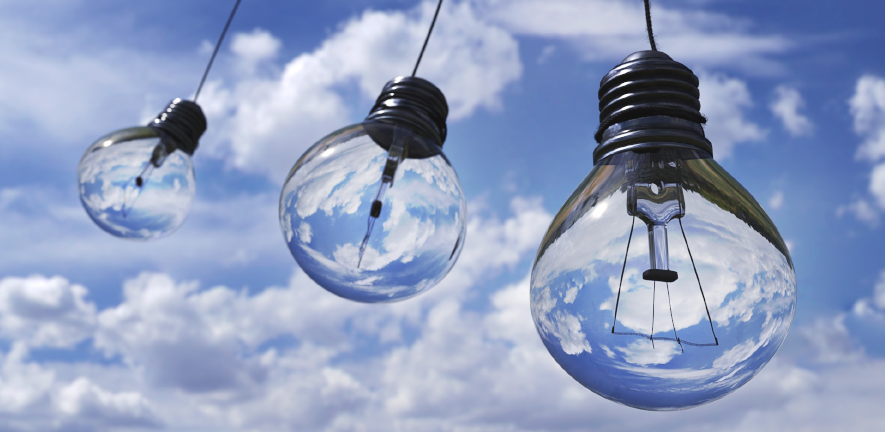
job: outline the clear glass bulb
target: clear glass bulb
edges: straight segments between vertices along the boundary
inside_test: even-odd
[[[334,132],[311,147],[293,167],[284,185],[280,200],[280,222],[288,247],[302,269],[321,286],[339,296],[361,302],[392,302],[412,297],[437,284],[452,268],[461,250],[466,230],[466,204],[457,175],[437,144],[406,127],[373,121],[366,121]],[[430,157],[408,158],[409,152],[434,154]]]
[[[104,230],[118,237],[136,240],[148,240],[167,236],[179,228],[187,218],[195,197],[195,182],[193,165],[190,155],[178,149],[168,153],[169,148],[156,129],[145,127],[135,127],[117,131],[103,137],[90,146],[81,159],[78,168],[78,186],[82,204],[93,221]]]
[[[557,214],[538,251],[531,278],[531,311],[536,328],[551,355],[567,373],[593,392],[624,405],[650,410],[679,410],[720,399],[749,381],[773,356],[788,333],[796,305],[796,279],[789,252],[773,223],[752,196],[713,159],[693,150],[666,148],[644,153],[626,151],[609,156],[598,163]]]

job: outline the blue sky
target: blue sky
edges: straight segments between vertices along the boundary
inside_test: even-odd
[[[446,153],[459,175],[468,203],[468,235],[460,260],[444,282],[419,297],[390,305],[362,305],[329,295],[300,271],[287,250],[276,217],[281,182],[300,154],[329,131],[363,119],[387,79],[409,73],[436,3],[411,0],[244,1],[199,101],[210,124],[195,156],[197,200],[186,224],[171,237],[145,244],[113,238],[93,225],[78,201],[75,168],[84,150],[105,132],[145,123],[175,97],[191,97],[233,1],[158,1],[0,0],[0,245],[0,430],[121,430],[155,428],[180,431],[365,430],[451,431],[720,430],[881,430],[885,421],[879,402],[885,397],[885,69],[881,2],[822,2],[735,0],[661,0],[654,4],[659,48],[693,69],[701,80],[701,101],[716,159],[759,200],[791,247],[800,297],[791,333],[773,361],[747,385],[718,402],[679,413],[651,413],[623,407],[596,396],[565,375],[545,350],[530,319],[528,277],[537,247],[555,212],[592,167],[599,79],[629,53],[647,48],[640,0],[453,0],[446,2],[419,73],[443,89],[451,107]]]

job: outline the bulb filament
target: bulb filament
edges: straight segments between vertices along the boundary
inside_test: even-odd
[[[718,339],[713,328],[712,321],[697,271],[682,224],[682,218],[686,215],[682,182],[646,181],[635,181],[628,189],[627,212],[633,219],[624,259],[618,290],[611,333],[617,335],[629,335],[643,337],[651,341],[653,348],[655,339],[675,341],[684,353],[683,344],[694,346],[718,346]],[[677,334],[668,284],[678,279],[678,273],[670,270],[667,225],[674,219],[678,220],[702,297],[713,337],[715,343],[695,343],[683,340]],[[634,332],[616,332],[616,328],[621,289],[636,217],[644,222],[648,229],[650,269],[643,271],[643,279],[652,282],[652,321],[650,334]],[[674,337],[654,337],[656,282],[666,282],[667,297]],[[628,177],[641,176],[648,173],[643,170],[628,169]],[[670,163],[670,167],[681,169],[681,165]],[[660,177],[673,177],[667,173]],[[658,169],[666,169],[662,163]]]
[[[162,141],[154,147],[150,160],[145,162],[139,174],[127,181],[124,187],[124,202],[121,211],[123,217],[126,218],[133,208],[135,203],[142,193],[145,183],[149,180],[151,175],[155,168],[159,168],[162,165],[169,153],[166,142]],[[134,183],[135,187],[131,187]]]
[[[394,178],[397,169],[404,157],[406,144],[404,139],[407,133],[399,128],[394,128],[392,144],[389,149],[385,166],[382,172],[382,177],[379,189],[371,206],[370,215],[368,219],[367,230],[365,235],[359,248],[359,256],[357,266],[359,268],[376,221],[380,216],[383,204],[382,201],[388,189],[393,186]]]

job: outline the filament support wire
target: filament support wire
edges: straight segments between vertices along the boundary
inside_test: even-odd
[[[682,339],[677,335],[668,283],[666,288],[668,297],[668,302],[673,329],[674,337],[654,337],[654,316],[655,312],[654,308],[656,292],[656,284],[653,280],[652,324],[652,329],[651,334],[647,334],[636,332],[616,332],[617,317],[622,287],[630,245],[632,240],[632,236],[635,226],[635,215],[632,219],[631,228],[626,248],[624,260],[620,277],[611,333],[614,335],[629,336],[637,336],[642,337],[651,341],[653,345],[655,340],[663,340],[677,342],[684,353],[683,345],[699,347],[710,347],[719,345],[712,322],[712,320],[703,290],[699,275],[688,244],[684,229],[680,217],[679,221],[680,227],[699,287],[704,304],[713,337],[714,337],[714,343],[696,343]]]

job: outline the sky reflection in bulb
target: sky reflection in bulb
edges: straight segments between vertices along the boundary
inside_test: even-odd
[[[183,224],[191,208],[195,194],[195,181],[191,157],[180,151],[176,151],[166,157],[160,167],[154,167],[150,162],[152,154],[160,141],[155,131],[148,128],[132,128],[112,134],[112,139],[102,138],[86,151],[78,166],[78,185],[82,204],[93,221],[104,230],[116,236],[129,239],[142,240],[156,239],[171,234]],[[143,185],[139,187],[135,180],[142,174]]]
[[[648,227],[637,222],[625,268],[616,324],[619,332],[651,335],[653,324],[655,343],[643,337],[611,333],[620,276],[632,220],[627,211],[624,163],[631,153],[615,155],[610,164],[598,164],[557,216],[542,245],[532,276],[531,301],[535,325],[550,353],[569,374],[591,390],[607,398],[639,409],[666,410],[689,408],[721,398],[747,382],[768,362],[787,335],[795,308],[796,284],[791,262],[776,230],[762,233],[757,229],[773,228],[769,221],[756,217],[752,226],[724,208],[736,203],[720,201],[718,206],[709,200],[746,195],[742,188],[727,191],[728,181],[710,181],[710,175],[732,180],[712,159],[683,160],[686,185],[683,223],[713,321],[719,346],[693,346],[656,338],[674,338],[674,326],[679,338],[699,344],[715,342],[685,244],[674,220],[671,224],[669,267],[679,273],[679,280],[668,284],[643,280],[642,274],[649,266],[649,244],[644,240]],[[743,197],[740,205],[756,205],[755,215],[765,215],[754,201]],[[724,186],[721,190],[698,189],[697,184],[707,188]],[[705,175],[708,181],[696,180]],[[780,240],[778,246],[769,239]]]
[[[392,185],[384,194],[382,210],[360,261],[360,245],[365,236],[372,203],[380,187],[388,152],[379,146],[358,125],[341,131],[321,141],[306,153],[290,174],[281,196],[280,218],[284,235],[290,250],[304,271],[327,290],[345,298],[365,302],[384,302],[401,300],[418,294],[433,286],[447,274],[458,257],[465,232],[466,206],[457,176],[443,155],[421,159],[403,159],[397,168]]]

